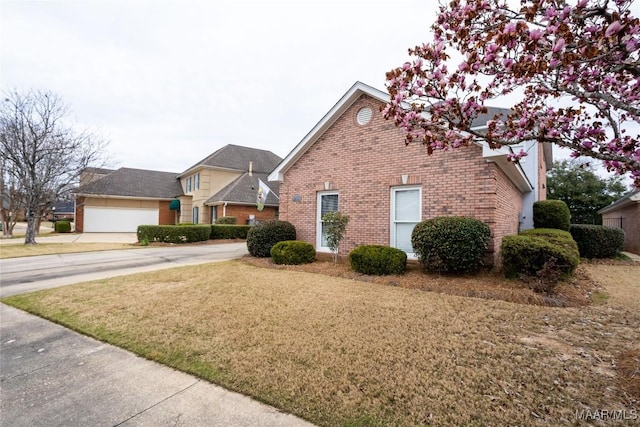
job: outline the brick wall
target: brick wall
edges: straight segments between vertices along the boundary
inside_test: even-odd
[[[235,216],[237,219],[237,224],[242,225],[247,224],[250,215],[254,215],[255,219],[260,220],[276,219],[278,208],[274,207],[265,206],[263,211],[258,211],[256,205],[228,205],[226,208],[226,216]],[[222,207],[218,207],[218,214],[222,217]]]
[[[160,225],[172,225],[176,224],[176,211],[174,211],[169,209],[170,201],[159,201],[159,216],[158,220]]]
[[[522,196],[495,164],[483,160],[481,147],[473,146],[445,152],[437,152],[429,156],[423,146],[416,144],[405,146],[403,135],[391,122],[384,120],[380,112],[380,102],[363,94],[286,173],[280,187],[280,219],[292,222],[296,227],[299,239],[316,245],[316,218],[317,194],[326,188],[339,192],[339,210],[351,217],[340,251],[342,255],[361,244],[390,244],[390,216],[391,188],[402,185],[402,175],[407,175],[406,185],[422,187],[422,218],[459,215],[472,216],[484,221],[491,227],[492,235],[499,241],[505,233],[516,233],[518,224],[518,213],[521,208]],[[371,107],[374,116],[367,125],[359,125],[356,121],[356,114],[362,107]]]
[[[83,233],[84,215],[84,209],[85,197],[77,197],[75,201],[76,210],[75,215],[75,222],[74,226],[75,228],[75,232],[79,233]]]

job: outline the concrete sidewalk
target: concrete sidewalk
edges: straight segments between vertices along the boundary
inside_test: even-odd
[[[98,426],[313,426],[305,421],[237,393],[231,392],[207,382],[79,334],[57,325],[0,303],[1,326],[0,379],[2,386],[0,402],[1,424],[8,426],[55,427]]]

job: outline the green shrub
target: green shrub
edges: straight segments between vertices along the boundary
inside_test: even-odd
[[[222,224],[224,225],[215,224],[211,226],[211,232],[210,239],[246,239],[248,231],[252,226],[246,225],[230,225]]]
[[[54,229],[56,232],[63,233],[70,233],[71,231],[71,223],[68,221],[64,220],[60,220],[55,222]]]
[[[526,281],[532,289],[542,292],[548,292],[552,290],[560,279],[568,277],[574,272],[580,261],[577,245],[569,233],[561,230],[547,229],[540,229],[536,230],[528,230],[517,235],[505,236],[502,241],[500,253],[504,275],[509,278],[520,278]]]
[[[211,226],[207,225],[142,225],[137,227],[137,237],[139,242],[147,241],[148,242],[181,243],[188,243],[208,240],[211,233]]]
[[[356,248],[349,253],[349,261],[352,269],[357,272],[372,275],[379,275],[400,274],[404,273],[406,266],[407,256],[405,252],[399,249],[386,246],[374,245],[364,245]]]
[[[233,216],[222,216],[224,217],[217,218],[215,222],[217,224],[224,225],[228,225],[237,224],[237,217]]]
[[[416,225],[412,233],[412,244],[416,254],[425,268],[430,271],[441,272],[453,272],[460,273],[476,271],[482,264],[482,260],[490,238],[490,230],[488,226],[478,219],[467,217],[438,217],[421,222]]]
[[[581,257],[588,258],[609,258],[617,256],[623,248],[625,240],[625,234],[623,230],[618,228],[598,225],[588,225],[579,224],[570,226],[570,232],[578,246]]]
[[[549,228],[569,231],[571,218],[570,211],[565,202],[558,200],[541,200],[533,203],[533,220],[535,228]]]
[[[316,256],[316,252],[314,248],[311,244],[301,241],[291,240],[289,241],[282,241],[275,244],[272,248],[270,252],[272,259],[275,264],[296,265],[304,264],[313,262]]]
[[[250,254],[255,257],[270,257],[270,251],[275,244],[281,241],[292,240],[296,240],[296,231],[294,226],[290,223],[286,221],[270,220],[260,222],[260,223],[250,228],[247,234],[247,247]]]

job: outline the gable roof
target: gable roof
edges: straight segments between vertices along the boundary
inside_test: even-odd
[[[255,173],[251,176],[245,172],[206,201],[205,204],[210,205],[218,204],[227,202],[237,204],[255,205],[257,200],[258,184],[258,179],[262,180],[271,190],[266,199],[265,206],[279,206],[279,184],[267,182],[268,173]]]
[[[389,94],[361,82],[357,81],[294,148],[275,168],[268,176],[269,181],[283,181],[285,172],[335,123],[360,96],[365,95],[386,104],[389,100]],[[512,151],[510,146],[497,150],[490,150],[486,143],[478,143],[483,149],[483,156],[496,163],[518,187],[522,191],[529,192],[533,188],[528,178],[520,166],[508,160],[507,156]],[[472,122],[472,126],[477,128],[486,126],[487,121],[492,119],[496,115],[508,114],[509,109],[488,107],[488,112],[479,116]]]
[[[177,173],[128,168],[121,168],[97,180],[81,186],[74,191],[75,195],[91,196],[114,197],[129,197],[153,199],[172,199],[184,193],[176,174]]]
[[[621,198],[615,201],[609,205],[599,210],[598,213],[601,214],[617,210],[631,205],[634,203],[640,203],[640,191],[636,190],[631,191]]]
[[[75,205],[74,201],[64,200],[57,200],[53,205],[51,210],[55,209],[55,213],[58,214],[65,214],[74,213],[75,211]]]
[[[271,151],[229,144],[224,146],[187,169],[178,176],[179,178],[188,174],[196,168],[204,166],[205,167],[229,170],[248,171],[250,162],[252,163],[253,171],[257,173],[270,173],[282,159]]]

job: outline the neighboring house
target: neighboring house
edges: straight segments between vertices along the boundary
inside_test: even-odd
[[[238,225],[247,223],[252,219],[276,219],[278,211],[278,186],[267,184],[267,176],[282,159],[270,151],[234,145],[226,145],[192,166],[178,176],[184,193],[180,198],[181,211],[180,222],[189,222],[205,224],[214,223],[217,218],[224,216],[236,216]],[[257,210],[256,203],[259,178],[272,189],[261,212]]]
[[[546,198],[546,171],[551,165],[551,148],[533,142],[517,147],[492,150],[480,143],[457,149],[427,155],[426,148],[419,144],[405,145],[404,134],[390,121],[383,119],[381,112],[390,95],[357,81],[347,92],[271,173],[268,180],[280,182],[280,219],[289,221],[295,225],[299,239],[313,244],[318,252],[328,252],[321,216],[327,212],[338,210],[350,217],[344,241],[340,246],[342,256],[359,245],[376,244],[397,247],[414,256],[410,239],[413,228],[420,221],[438,216],[472,216],[490,225],[492,236],[489,250],[495,257],[503,236],[516,233],[522,228],[532,228],[532,206],[534,201]],[[518,164],[507,160],[508,153],[522,148],[530,154]],[[479,129],[497,113],[507,113],[505,109],[494,109],[485,117],[476,121]]]
[[[62,220],[67,219],[74,220],[75,216],[75,202],[72,200],[57,200],[52,206],[50,212],[50,219],[54,221]]]
[[[602,215],[603,225],[617,227],[623,229],[625,233],[625,243],[624,250],[640,255],[640,191],[633,191],[606,207],[597,212]]]
[[[276,219],[278,210],[278,185],[269,185],[271,191],[261,212],[256,207],[259,179],[266,183],[268,174],[282,159],[269,151],[233,145],[226,145],[205,158],[182,173],[165,172],[125,168],[114,170],[90,168],[81,175],[81,184],[74,192],[76,199],[76,232],[136,232],[138,225],[164,225],[182,223],[211,224],[220,216],[236,216],[238,224],[244,224],[254,219]]]
[[[171,202],[183,193],[176,173],[127,168],[121,168],[79,187],[74,191],[75,197],[76,215],[75,228],[77,232],[136,232],[138,225],[174,224],[176,220],[176,212],[170,209]]]

